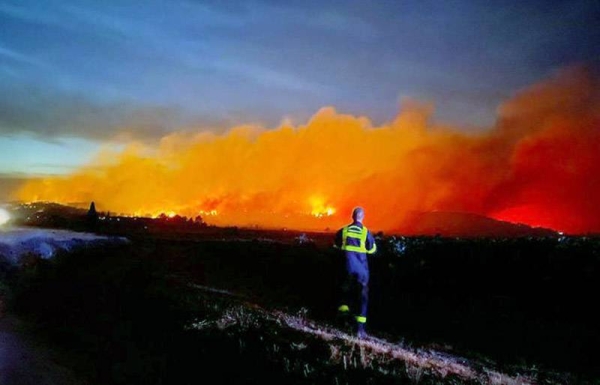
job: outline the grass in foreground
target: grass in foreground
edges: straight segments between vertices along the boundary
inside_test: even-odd
[[[30,321],[33,330],[49,344],[63,352],[64,360],[91,383],[116,384],[187,384],[208,383],[212,377],[217,383],[356,384],[564,384],[586,383],[573,376],[538,371],[534,368],[500,369],[491,361],[477,361],[426,348],[413,348],[404,343],[372,337],[365,340],[359,340],[324,323],[309,319],[304,312],[293,314],[279,310],[277,306],[267,309],[243,298],[210,287],[190,285],[189,280],[175,277],[160,260],[149,259],[139,248],[132,246],[83,251],[59,256],[54,260],[36,260],[21,269],[13,283],[13,309]]]

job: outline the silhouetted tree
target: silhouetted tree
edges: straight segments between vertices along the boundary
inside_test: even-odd
[[[96,210],[94,201],[92,201],[90,205],[90,207],[88,211],[88,217],[97,217],[98,215]]]
[[[98,214],[95,207],[95,203],[92,201],[90,205],[90,207],[87,213],[87,223],[89,228],[90,226],[90,229],[95,230],[96,227],[98,223]]]

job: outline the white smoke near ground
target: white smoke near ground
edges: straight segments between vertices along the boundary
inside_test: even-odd
[[[98,247],[109,245],[127,244],[129,241],[125,237],[101,236],[89,233],[83,233],[65,230],[27,228],[17,227],[8,227],[0,230],[0,258],[11,264],[19,264],[22,258],[29,255],[34,255],[46,259],[54,257],[59,252],[64,251],[68,252],[87,247]]]

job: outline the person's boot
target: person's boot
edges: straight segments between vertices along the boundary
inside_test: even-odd
[[[338,308],[338,313],[337,311],[335,323],[338,328],[346,332],[350,330],[351,330],[352,324],[352,319],[348,306],[344,305],[343,305]]]
[[[367,337],[367,334],[365,328],[365,324],[363,323],[357,323],[357,332],[356,334],[359,339],[363,339]]]

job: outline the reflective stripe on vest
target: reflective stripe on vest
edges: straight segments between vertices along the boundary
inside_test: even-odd
[[[361,228],[355,225],[351,225],[343,228],[342,233],[342,245],[341,249],[346,251],[350,251],[362,253],[367,253],[366,244],[366,240],[368,232],[368,229],[364,226]],[[359,246],[347,245],[347,238],[354,238],[360,240]]]

